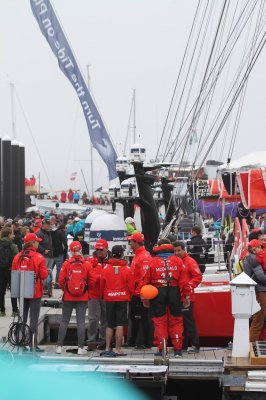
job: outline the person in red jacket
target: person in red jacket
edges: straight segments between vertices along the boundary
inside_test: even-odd
[[[94,275],[97,279],[96,283],[92,286],[90,282],[90,285],[88,308],[88,325],[87,329],[88,341],[88,350],[92,350],[97,348],[101,349],[105,349],[105,333],[107,324],[106,315],[106,307],[105,302],[102,298],[102,294],[100,290],[100,280],[103,269],[105,265],[106,265],[111,254],[108,248],[108,242],[104,239],[98,239],[95,244],[95,250],[93,254],[89,259],[93,267]]]
[[[100,354],[102,356],[113,357],[125,355],[121,349],[123,339],[124,327],[128,325],[127,312],[127,306],[134,291],[134,282],[131,269],[127,265],[127,261],[123,259],[123,255],[124,251],[122,245],[115,245],[112,249],[112,258],[108,260],[108,264],[104,267],[101,279],[101,288],[106,305],[107,317],[106,340],[106,350]],[[111,341],[115,330],[115,350],[111,351]]]
[[[46,265],[45,258],[41,254],[37,252],[38,246],[42,239],[38,237],[35,233],[29,233],[25,235],[24,240],[23,250],[16,255],[13,260],[12,266],[12,270],[34,270],[35,274],[35,287],[34,298],[30,299],[24,299],[23,323],[26,324],[28,316],[28,313],[30,313],[30,329],[33,336],[34,334],[34,345],[35,351],[40,352],[44,351],[43,349],[39,348],[37,344],[38,330],[38,323],[40,311],[41,303],[41,298],[43,294],[43,281],[47,279],[48,273]],[[30,350],[32,351],[33,346],[30,346]]]
[[[65,191],[63,190],[61,193],[60,197],[60,201],[63,203],[65,203],[67,198],[67,195]]]
[[[77,330],[78,340],[78,355],[83,355],[87,353],[86,349],[84,348],[85,336],[85,316],[89,297],[88,290],[89,275],[90,275],[92,267],[88,259],[84,259],[82,253],[82,247],[79,241],[73,241],[70,246],[71,257],[64,262],[60,271],[59,278],[59,284],[63,292],[62,319],[59,328],[56,351],[57,355],[62,353],[62,348],[68,325],[74,308],[76,309]]]
[[[131,266],[135,282],[135,287],[134,294],[129,305],[129,318],[131,322],[130,324],[129,335],[127,342],[123,347],[133,347],[137,345],[137,339],[139,336],[139,331],[142,325],[142,331],[143,333],[142,338],[138,338],[140,342],[137,347],[145,349],[151,348],[152,344],[152,324],[150,318],[150,310],[144,306],[140,298],[140,288],[143,278],[149,267],[149,263],[151,259],[151,254],[144,248],[144,236],[141,232],[136,232],[128,237],[129,244],[134,253],[134,256],[131,263]]]
[[[185,267],[185,274],[187,278],[189,285],[191,289],[190,300],[190,306],[183,313],[184,335],[183,347],[183,351],[187,351],[189,338],[191,342],[191,347],[188,351],[188,353],[193,354],[200,352],[200,348],[199,337],[197,327],[195,321],[193,312],[195,299],[194,289],[201,283],[202,279],[202,273],[196,261],[186,253],[185,246],[183,242],[176,242],[173,244],[174,248],[174,252],[182,261]]]
[[[154,343],[158,348],[158,352],[154,354],[160,356],[162,353],[163,339],[165,339],[167,345],[169,335],[174,349],[174,353],[175,357],[182,357],[183,331],[182,304],[184,308],[188,308],[190,304],[190,294],[191,290],[184,273],[185,269],[183,264],[179,257],[174,255],[174,248],[168,239],[161,239],[156,247],[152,248],[155,255],[150,262],[149,269],[145,275],[143,280],[143,284],[151,284],[158,288],[158,294],[154,299],[150,300],[150,305],[152,313],[152,319],[154,326]]]

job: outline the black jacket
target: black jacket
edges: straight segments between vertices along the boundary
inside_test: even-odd
[[[205,263],[207,262],[208,258],[208,254],[209,246],[203,239],[201,235],[199,235],[191,238],[187,243],[187,251],[188,253],[198,264],[202,273],[204,272],[206,268]]]
[[[53,257],[57,257],[63,255],[64,255],[65,258],[67,254],[67,240],[66,236],[62,230],[58,229],[51,231],[52,242],[53,252]]]
[[[89,245],[84,239],[85,231],[85,227],[75,235],[73,240],[75,241],[79,241],[82,247],[82,254],[84,255],[88,255],[90,254],[90,250]]]
[[[53,256],[53,249],[51,232],[49,231],[47,231],[42,228],[37,232],[37,236],[43,240],[40,242],[39,243],[38,252],[42,254],[43,254],[44,257],[48,258],[52,258]],[[44,253],[45,250],[49,250],[49,252],[45,254]]]

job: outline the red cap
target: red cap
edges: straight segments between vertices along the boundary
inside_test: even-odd
[[[74,252],[82,250],[82,247],[80,242],[78,241],[72,241],[69,247],[71,252]]]
[[[250,233],[259,232],[263,233],[262,232],[262,229],[260,228],[256,228],[252,229]]]
[[[137,242],[140,243],[144,242],[144,235],[140,232],[136,232],[134,233],[130,236],[127,237],[127,240],[132,240]]]
[[[27,243],[32,241],[36,241],[41,242],[42,240],[42,239],[38,237],[35,233],[29,233],[27,234],[26,234],[23,240],[24,240],[24,243]]]
[[[254,239],[249,242],[249,246],[250,248],[259,247],[261,246],[261,242],[257,239]]]
[[[96,241],[95,248],[97,250],[104,249],[104,248],[108,249],[108,242],[104,239],[99,239]]]

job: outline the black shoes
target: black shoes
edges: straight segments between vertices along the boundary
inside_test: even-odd
[[[200,352],[200,348],[195,346],[190,346],[192,347],[188,350],[188,354],[196,354]]]

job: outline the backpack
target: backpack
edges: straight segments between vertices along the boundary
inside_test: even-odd
[[[19,269],[25,271],[35,271],[35,267],[33,259],[30,253],[30,251],[26,250],[22,252],[21,253],[19,257]]]
[[[66,283],[66,290],[73,296],[78,297],[83,295],[86,291],[88,287],[88,283],[86,279],[86,269],[83,262],[80,260],[74,260],[69,262],[68,273],[68,275]]]
[[[6,270],[10,268],[12,263],[11,248],[11,243],[6,241],[1,240],[0,243],[0,269],[6,269]]]

